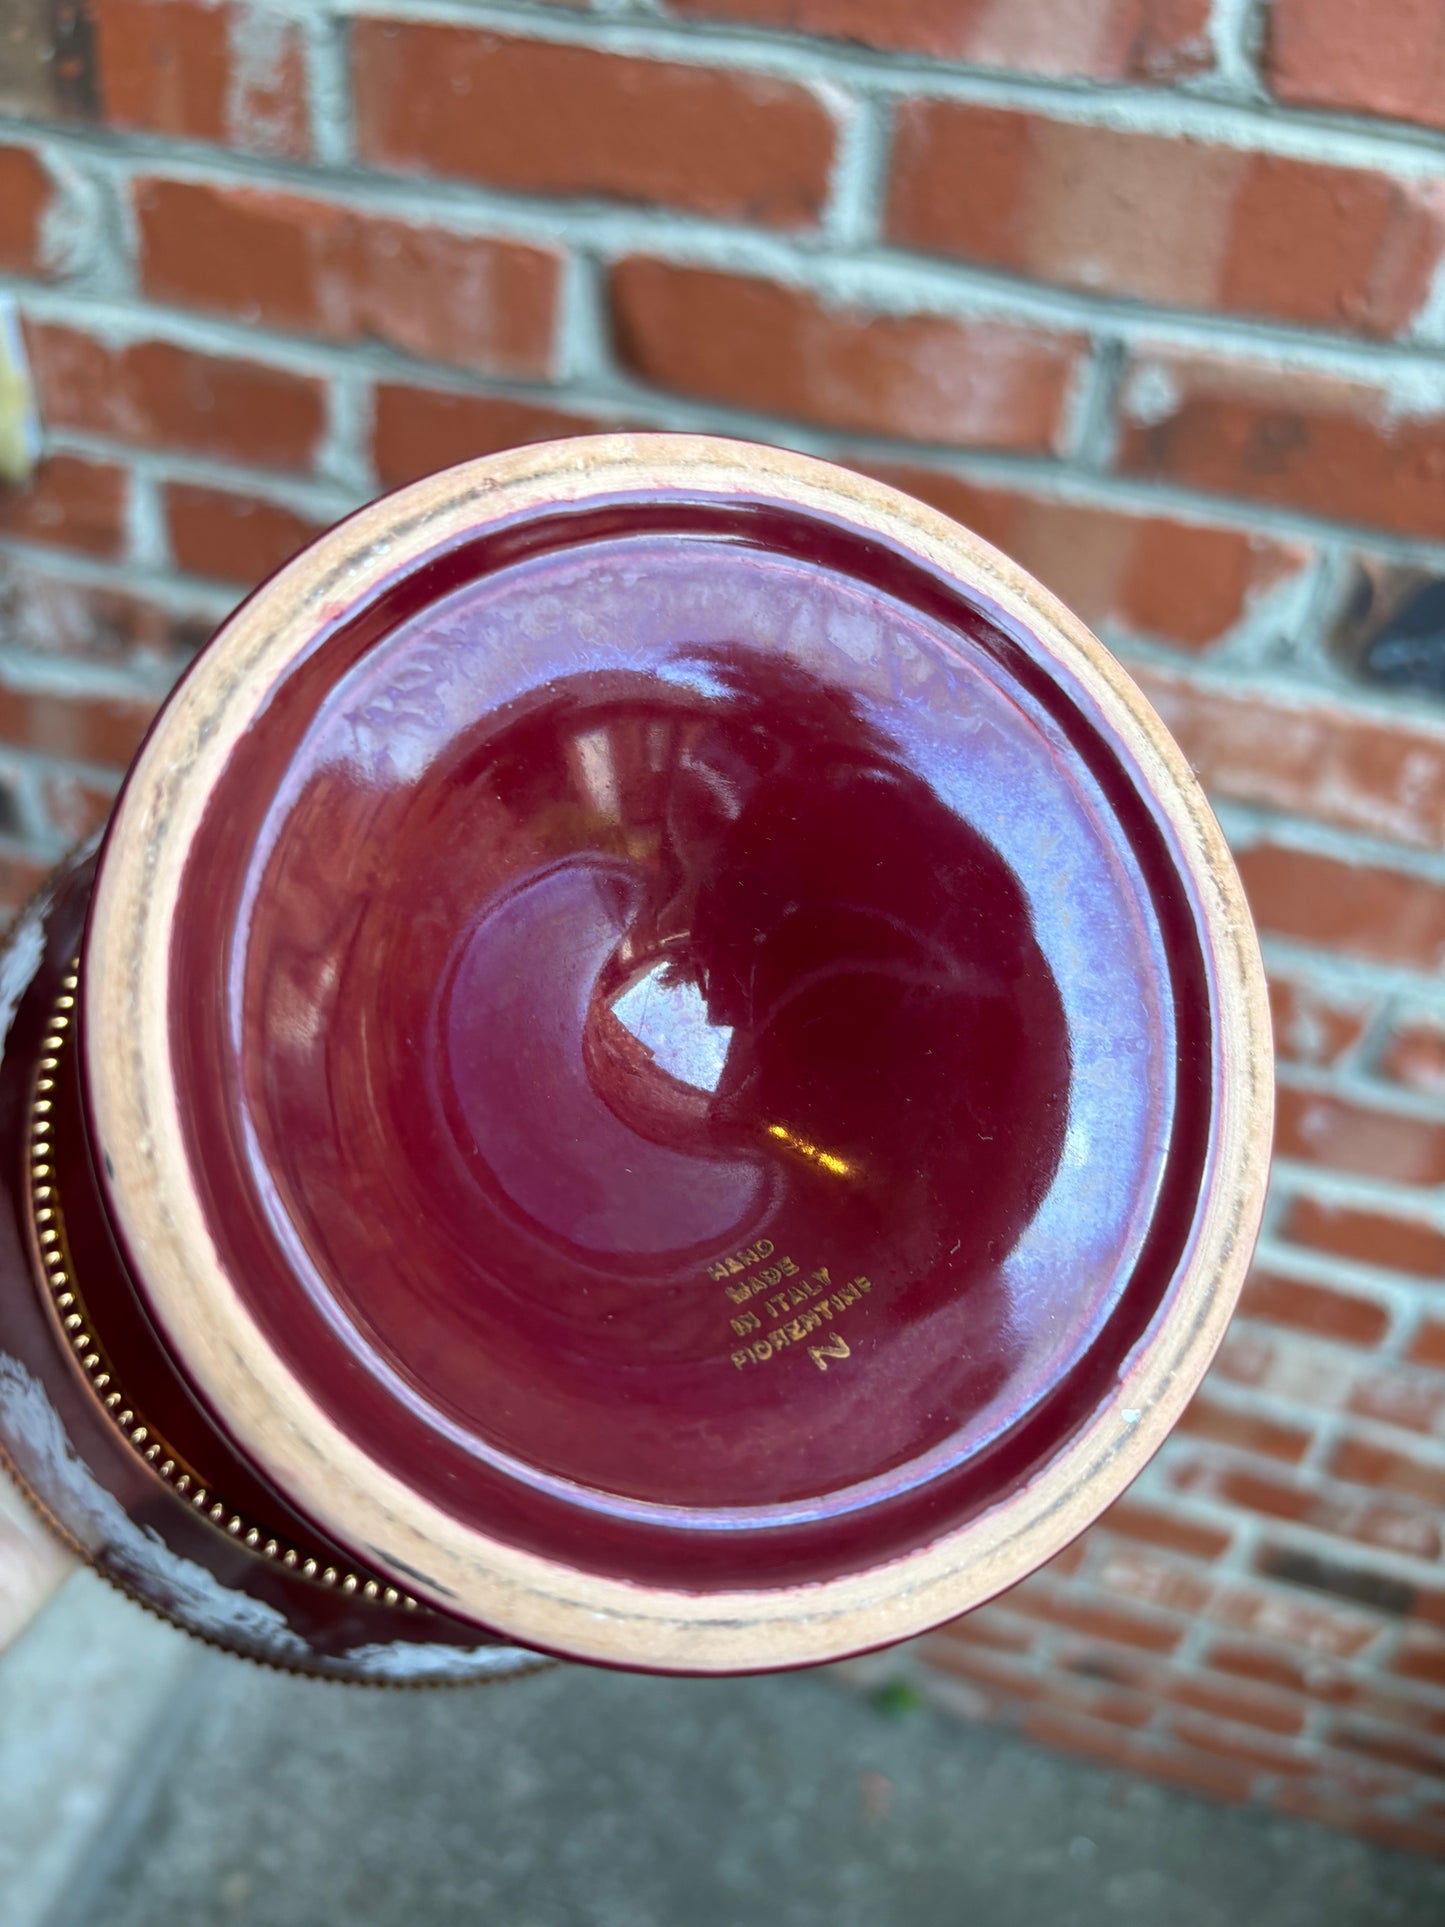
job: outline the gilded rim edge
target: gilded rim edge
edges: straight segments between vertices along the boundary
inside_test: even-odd
[[[305,1581],[394,1608],[417,1611],[418,1600],[364,1572],[322,1561],[251,1523],[217,1495],[213,1485],[141,1417],[118,1382],[75,1273],[51,1143],[53,1096],[62,1053],[70,1041],[79,982],[79,958],[73,958],[52,1005],[32,1082],[27,1135],[27,1184],[34,1252],[62,1345],[69,1349],[111,1425],[165,1484],[212,1524],[261,1558],[277,1564]]]

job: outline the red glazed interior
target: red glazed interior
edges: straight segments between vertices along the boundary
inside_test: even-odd
[[[376,1458],[440,1506],[512,1543],[613,1576],[702,1590],[825,1579],[925,1544],[1015,1489],[1101,1404],[1176,1284],[1200,1206],[1219,1071],[1196,908],[1149,797],[1089,699],[1032,637],[1006,632],[954,584],[879,539],[767,501],[610,501],[499,525],[438,557],[315,639],[229,761],[187,862],[171,959],[172,1049],[194,1166],[219,1254],[262,1329],[318,1403]]]

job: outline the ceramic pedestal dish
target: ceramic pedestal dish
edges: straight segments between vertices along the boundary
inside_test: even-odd
[[[301,553],[227,622],[172,695],[135,763],[101,850],[71,863],[16,928],[6,966],[0,1156],[13,1184],[0,1238],[0,1447],[56,1529],[146,1603],[253,1656],[347,1678],[495,1677],[549,1654],[660,1671],[730,1672],[813,1664],[916,1634],[992,1596],[1052,1556],[1122,1491],[1180,1416],[1226,1325],[1259,1224],[1270,1122],[1272,1064],[1257,948],[1231,860],[1185,762],[1125,672],[1041,586],[949,519],[873,481],[791,453],[691,436],[606,436],[530,447],[447,471],[370,506]]]

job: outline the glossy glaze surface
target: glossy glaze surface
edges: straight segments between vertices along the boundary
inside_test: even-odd
[[[171,958],[173,1055],[211,1231],[229,1274],[289,1367],[367,1450],[437,1502],[513,1543],[617,1575],[705,1589],[821,1578],[920,1544],[1016,1487],[1096,1407],[1172,1289],[1197,1210],[1216,1071],[1194,910],[1149,802],[1084,697],[1035,647],[889,545],[780,507],[675,500],[535,516],[457,549],[335,625],[292,670],[231,760],[188,860]]]

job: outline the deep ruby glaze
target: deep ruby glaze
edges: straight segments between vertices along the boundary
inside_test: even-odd
[[[265,1334],[320,1407],[416,1491],[499,1538],[596,1572],[698,1590],[792,1584],[873,1565],[936,1538],[1019,1487],[1105,1402],[1178,1281],[1206,1188],[1218,1083],[1210,984],[1194,897],[1151,797],[1087,694],[1046,650],[912,555],[847,526],[763,500],[607,500],[499,524],[440,553],[317,635],[228,761],[187,862],[171,952],[172,1053],[193,1167],[220,1256]]]

